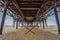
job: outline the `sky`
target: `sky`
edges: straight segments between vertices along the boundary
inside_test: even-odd
[[[12,25],[13,23],[13,21],[12,17],[11,17],[7,15],[5,21],[5,23],[3,24],[8,25]],[[0,12],[0,25],[1,23],[3,14]]]
[[[56,20],[55,20],[55,16],[53,15],[53,16],[50,16],[48,17],[47,22],[48,25],[56,25]],[[8,16],[7,14],[6,19],[5,19],[5,23],[4,23],[5,25],[13,25],[13,20],[12,17]],[[2,12],[0,12],[0,25],[1,25],[1,19],[2,19],[2,15],[4,14]],[[58,15],[60,15],[60,12],[58,12]],[[60,17],[60,16],[59,17]],[[60,19],[59,20],[60,20]]]

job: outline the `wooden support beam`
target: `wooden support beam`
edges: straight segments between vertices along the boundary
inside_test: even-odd
[[[39,8],[19,8],[22,10],[39,10]]]
[[[56,6],[55,8],[54,6],[54,11],[57,24],[58,28],[58,32],[60,35],[60,24],[58,15],[57,10]]]
[[[31,0],[30,1],[28,0],[19,1],[21,0],[17,1],[20,5],[20,3],[25,4],[29,3],[34,4],[39,4],[43,1],[37,1],[33,0],[35,1]]]
[[[47,20],[45,20],[46,28],[47,26]]]
[[[20,26],[20,21],[19,23],[19,28]]]
[[[21,22],[18,24],[20,24],[19,27],[21,27]]]
[[[43,19],[42,23],[43,22],[43,29],[45,29],[45,25],[44,24],[45,24]]]
[[[41,26],[41,21],[40,23],[40,28]]]
[[[14,5],[17,9],[21,15],[22,16],[22,20],[24,20],[24,16],[23,13],[19,7],[19,6],[16,0],[10,0],[12,1]],[[15,2],[14,3],[14,1],[15,1]]]
[[[39,14],[41,9],[44,5],[48,3],[49,2],[44,3],[46,2],[44,1],[38,11],[36,15],[36,20],[38,20],[38,14]]]
[[[3,30],[3,29],[6,16],[7,9],[9,4],[9,2],[6,2],[3,14],[1,25],[0,32],[1,35]]]
[[[18,27],[20,27],[20,22],[18,18]]]
[[[56,1],[57,0],[55,0],[54,7],[54,12],[56,20],[56,21],[58,28],[58,32],[60,35],[60,24],[58,14],[57,9],[56,5],[57,7]]]
[[[43,6],[45,7],[47,3],[48,4],[50,1],[49,1],[45,3],[43,1],[42,5],[38,11],[36,15],[36,20],[38,20],[39,16],[38,15],[40,11]],[[54,1],[51,1],[52,2],[52,6],[44,12],[43,10],[44,14],[45,14],[51,10],[52,8],[53,10]],[[56,1],[56,6],[59,2],[60,4],[60,0],[57,2]]]
[[[18,17],[17,15],[16,25],[16,29],[18,29],[18,24],[19,22]]]
[[[16,20],[16,29],[18,29],[18,20]]]
[[[27,3],[18,3],[21,4],[42,4],[40,3],[35,3],[31,2],[33,3],[29,3],[25,2]]]
[[[12,12],[16,14],[17,13],[13,10],[12,9],[9,5],[8,9]],[[1,0],[0,1],[4,6],[6,4]]]
[[[15,14],[18,13],[16,12],[9,7],[8,9]]]
[[[58,0],[58,3],[57,1],[56,5],[60,3],[60,0]]]
[[[15,19],[13,19],[13,29],[15,26]]]

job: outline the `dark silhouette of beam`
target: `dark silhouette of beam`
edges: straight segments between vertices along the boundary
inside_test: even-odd
[[[47,20],[45,20],[46,28],[47,26]]]
[[[16,21],[16,29],[18,29],[18,18]]]
[[[40,22],[40,28],[41,26],[41,20]]]
[[[13,29],[15,26],[15,19],[13,19]]]
[[[42,23],[43,21],[43,29],[45,29],[44,23],[45,24],[43,19]]]
[[[60,26],[59,19],[57,11],[57,9],[54,5],[54,11],[57,24],[58,28],[58,32],[60,35]]]
[[[20,26],[20,21],[19,23],[19,28]]]
[[[3,29],[6,16],[7,9],[9,4],[9,2],[6,2],[6,4],[4,10],[2,19],[1,23],[0,34],[2,34]]]

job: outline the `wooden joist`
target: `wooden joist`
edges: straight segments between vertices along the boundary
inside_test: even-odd
[[[22,10],[39,10],[39,8],[19,8]]]

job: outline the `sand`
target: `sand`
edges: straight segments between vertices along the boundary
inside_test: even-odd
[[[1,35],[0,36],[0,40],[60,40],[60,35],[59,34],[55,34],[42,30],[37,27],[32,30],[35,34],[34,34],[30,32],[26,34],[25,34],[28,30],[26,28],[22,28],[18,29],[14,32],[9,33]],[[29,26],[29,28],[30,28],[30,27]]]

